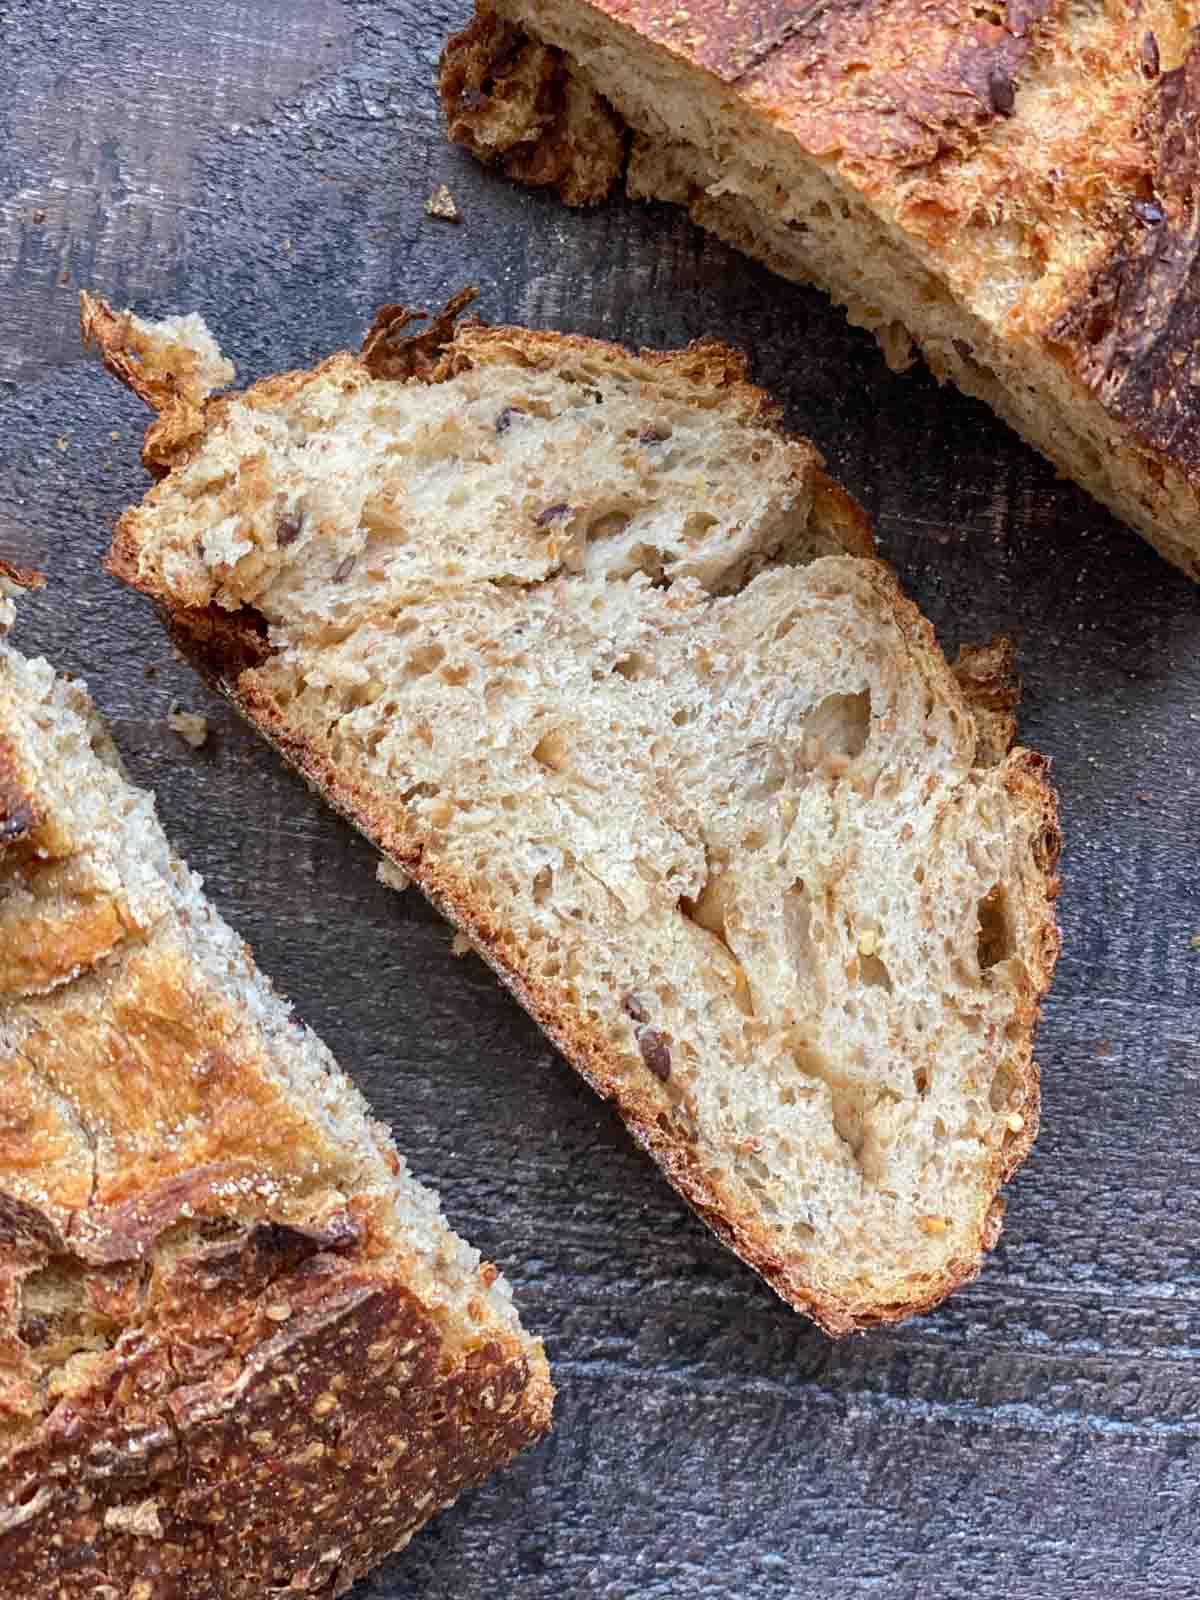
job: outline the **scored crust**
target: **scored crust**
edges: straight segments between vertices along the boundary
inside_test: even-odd
[[[524,1336],[488,1265],[455,1239],[317,1040],[292,1020],[163,841],[146,798],[127,786],[85,692],[0,644],[0,876],[4,877],[0,1023],[0,1597],[51,1595],[66,1600],[255,1600],[268,1591],[338,1596],[442,1508],[547,1430],[553,1394],[540,1342]],[[130,808],[98,825],[61,806],[50,765],[70,761],[79,803]],[[139,861],[126,863],[111,842],[125,825]]]
[[[546,120],[529,116],[521,134],[511,64],[539,51],[547,78],[571,77],[620,113],[634,133],[628,176],[630,193],[684,203],[697,221],[786,276],[816,281],[878,338],[891,365],[906,366],[915,340],[934,372],[982,399],[1192,577],[1200,576],[1200,369],[1195,351],[1200,275],[1200,49],[1171,0],[1090,9],[1061,0],[961,1],[875,0],[801,6],[786,1],[730,7],[719,0],[478,0],[476,22],[447,43],[440,82],[450,136],[485,159],[498,160],[492,123],[503,112],[506,171],[545,136]],[[585,150],[589,204],[619,178],[625,158]],[[838,254],[814,220],[815,212],[844,209],[851,250]],[[888,281],[858,271],[867,232],[879,261],[904,264]]]
[[[1014,1069],[1023,1116],[994,1156],[984,1182],[989,1194],[971,1246],[949,1260],[935,1283],[869,1305],[849,1304],[818,1290],[795,1271],[765,1225],[731,1205],[713,1174],[704,1171],[686,1139],[662,1116],[663,1103],[645,1074],[632,1076],[615,1042],[533,975],[519,942],[467,879],[426,854],[399,812],[343,770],[295,726],[254,669],[272,653],[254,609],[182,604],[148,567],[135,512],[119,522],[109,559],[110,570],[160,603],[178,646],[332,805],[385,853],[467,937],[504,983],[593,1087],[616,1104],[630,1129],[709,1226],[784,1297],[834,1335],[924,1310],[978,1273],[983,1253],[996,1243],[1003,1207],[995,1192],[1026,1156],[1037,1130],[1038,1073],[1026,1049]],[[1015,698],[1011,646],[1000,641],[963,655],[956,670],[960,694],[977,712],[977,762],[1002,765],[1004,785],[1034,839],[1036,881],[1029,912],[1035,925],[1028,979],[1015,1029],[1029,1043],[1057,955],[1058,936],[1053,914],[1059,837],[1055,802],[1042,757],[1011,747]],[[403,381],[443,382],[469,364],[516,351],[533,365],[567,345],[613,361],[622,357],[612,346],[515,329],[470,327],[464,335],[445,332],[440,359],[427,341],[411,364],[403,339],[390,369]],[[753,414],[773,415],[764,396],[744,386],[744,363],[721,347],[706,343],[687,352],[654,358],[664,370],[732,390]],[[901,632],[913,657],[941,663],[933,631],[881,564],[868,564],[869,583]],[[870,535],[854,503],[821,475],[813,505],[856,555],[870,554]],[[350,371],[360,361],[340,354],[309,374],[292,373],[246,392],[245,403],[299,388],[319,374]],[[395,312],[391,307],[367,341],[374,362],[380,357],[380,329]],[[181,432],[178,461],[187,461],[195,431],[190,422]],[[218,400],[209,403],[206,426],[220,416]]]

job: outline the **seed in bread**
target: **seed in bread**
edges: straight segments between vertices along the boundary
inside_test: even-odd
[[[360,353],[212,400],[170,398],[149,431],[147,452],[164,477],[117,525],[111,568],[164,607],[180,645],[309,779],[451,918],[719,1234],[789,1300],[836,1334],[926,1308],[975,1273],[1000,1229],[999,1189],[1029,1148],[1038,1120],[1032,1032],[1058,949],[1052,909],[1059,833],[1042,759],[1013,745],[1011,650],[998,641],[948,669],[929,627],[872,553],[862,513],[824,474],[811,446],[785,437],[738,356],[708,341],[679,354],[636,354],[596,341],[437,319],[424,334],[406,335],[409,314],[388,307]],[[159,403],[140,373],[171,371],[175,336],[86,300],[83,318],[111,366]]]

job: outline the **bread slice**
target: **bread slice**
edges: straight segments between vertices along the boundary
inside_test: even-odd
[[[554,182],[572,203],[598,200],[620,173],[625,153],[614,118],[633,130],[627,180],[632,195],[683,203],[698,222],[787,277],[817,284],[878,337],[891,366],[906,366],[916,344],[934,373],[987,402],[1026,439],[1193,578],[1200,576],[1200,318],[1196,261],[1200,193],[1200,49],[1189,32],[1196,10],[1160,0],[1135,6],[1040,0],[794,4],[725,4],[723,0],[477,0],[476,24],[451,40],[443,59],[442,90],[452,137],[528,182]],[[604,138],[573,135],[575,125],[608,129]]]
[[[595,341],[440,320],[415,344],[403,342],[404,313],[384,312],[363,349],[214,400],[185,392],[189,352],[174,335],[88,300],[83,319],[111,366],[153,399],[155,374],[180,374],[148,439],[148,460],[166,476],[117,526],[111,569],[165,606],[180,643],[277,747],[453,920],[714,1229],[786,1298],[835,1334],[927,1307],[975,1273],[999,1229],[998,1189],[1030,1147],[1038,1117],[1032,1031],[1055,958],[1055,809],[1040,757],[1014,750],[1004,648],[969,653],[956,682],[926,623],[875,559],[858,509],[822,475],[811,447],[785,438],[737,356],[709,342],[678,354],[635,354]]]
[[[0,640],[0,1505],[0,1595],[6,1600],[149,1600],[168,1595],[244,1600],[285,1593],[340,1594],[430,1517],[548,1428],[552,1394],[541,1343],[522,1333],[505,1282],[447,1227],[434,1196],[417,1182],[324,1045],[295,1019],[166,842],[149,795],[132,787],[83,687]]]

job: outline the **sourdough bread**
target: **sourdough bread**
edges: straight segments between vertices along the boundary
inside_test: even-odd
[[[1190,576],[1200,577],[1200,367],[1196,353],[1200,222],[1200,45],[1193,43],[1194,8],[1157,0],[1139,5],[1020,0],[987,7],[972,0],[725,4],[723,0],[478,0],[476,23],[448,43],[441,87],[452,137],[526,182],[554,183],[572,204],[601,199],[622,171],[626,149],[610,128],[614,113],[632,131],[626,179],[632,195],[681,203],[703,225],[787,277],[816,283],[878,337],[890,365],[901,369],[917,347],[934,373],[980,399]],[[582,122],[610,130],[604,139],[573,134]]]
[[[417,1182],[324,1045],[295,1019],[164,839],[150,796],[130,785],[84,688],[0,640],[0,1519],[0,1595],[7,1600],[206,1596],[206,1600],[258,1600],[266,1593],[340,1594],[441,1508],[547,1429],[552,1394],[541,1344],[522,1333],[504,1280],[446,1226],[435,1197]],[[0,629],[11,623],[11,600],[1,601]]]
[[[973,1274],[1000,1229],[999,1188],[1030,1147],[1039,1114],[1032,1031],[1058,948],[1052,909],[1059,832],[1041,758],[1012,745],[1010,652],[999,642],[948,670],[929,627],[876,560],[858,508],[824,476],[811,447],[785,437],[737,357],[710,342],[671,356],[445,318],[406,343],[407,314],[388,307],[361,353],[202,403],[176,386],[148,436],[147,455],[163,479],[118,523],[110,567],[165,608],[180,644],[296,766],[455,922],[715,1230],[794,1304],[835,1334],[928,1307]],[[83,320],[111,367],[156,401],[146,376],[187,366],[176,336],[87,300]]]

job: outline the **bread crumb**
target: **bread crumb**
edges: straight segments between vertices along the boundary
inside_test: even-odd
[[[267,1306],[265,1310],[266,1317],[272,1321],[282,1323],[290,1318],[292,1311],[291,1305],[284,1300]]]
[[[931,1235],[940,1235],[948,1232],[950,1225],[950,1220],[943,1216],[927,1215],[918,1219],[919,1225],[924,1232]]]
[[[207,717],[200,713],[187,711],[173,702],[166,719],[169,727],[192,748],[198,750],[204,745],[208,737],[209,728]]]
[[[1025,1118],[1019,1113],[1014,1112],[1009,1115],[1007,1119],[1007,1126],[1010,1131],[1015,1134],[1021,1132],[1025,1125]]]
[[[144,1537],[163,1538],[163,1531],[158,1514],[158,1503],[151,1498],[135,1505],[115,1506],[109,1507],[105,1513],[105,1528]]]
[[[456,223],[461,222],[462,217],[456,202],[447,185],[443,184],[437,187],[432,195],[425,203],[425,211],[432,217]]]
[[[861,955],[868,956],[875,954],[878,948],[879,941],[877,933],[873,930],[868,929],[859,936],[858,945],[858,950]]]
[[[470,939],[460,932],[456,932],[452,942],[452,951],[455,956],[461,957],[471,953],[474,947]]]
[[[411,884],[410,876],[387,858],[382,858],[378,863],[376,873],[377,879],[381,884],[398,892],[404,892]]]
[[[66,437],[60,437],[56,442],[58,450],[64,452],[68,449],[68,441]]]
[[[1200,932],[1192,936],[1190,940],[1190,948],[1195,949],[1200,949]]]
[[[1140,791],[1135,794],[1135,799],[1138,803],[1147,804],[1151,801],[1153,797],[1151,792],[1147,791]]]

